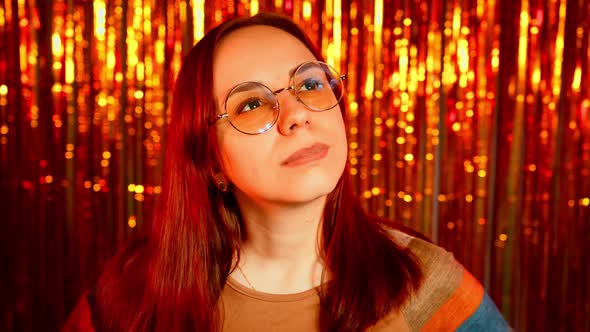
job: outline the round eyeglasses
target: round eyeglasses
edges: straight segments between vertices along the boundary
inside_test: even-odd
[[[343,95],[343,85],[342,81],[347,75],[340,75],[336,69],[325,63],[317,61],[302,63],[293,73],[290,78],[290,86],[273,91],[262,83],[254,82],[243,82],[234,87],[229,93],[224,103],[225,113],[219,115],[209,124],[212,125],[222,118],[226,118],[235,129],[245,134],[254,135],[264,133],[274,126],[279,116],[279,109],[278,94],[286,90],[294,95],[296,99],[312,111],[324,111],[334,108],[340,101]]]

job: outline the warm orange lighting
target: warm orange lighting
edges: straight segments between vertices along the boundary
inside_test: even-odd
[[[203,38],[204,34],[205,16],[205,0],[192,0],[193,18],[193,31],[194,41],[196,42]],[[252,3],[256,2],[256,13],[252,14],[252,16],[258,12],[258,1],[252,1]],[[252,13],[252,9],[254,5],[251,3],[251,13]]]
[[[142,194],[144,191],[144,186],[142,185],[135,185],[134,191],[138,194]]]
[[[581,82],[581,75],[582,71],[580,66],[578,65],[575,70],[574,73],[574,75],[572,83],[572,89],[576,91],[579,91]]]
[[[127,223],[130,228],[135,228],[137,224],[136,219],[136,217],[134,216],[130,216]]]
[[[250,15],[253,16],[257,14],[259,10],[259,4],[258,0],[251,0],[250,3]]]
[[[303,6],[302,13],[305,20],[309,20],[311,18],[312,14],[312,8],[311,4],[309,0],[307,0],[303,2]]]

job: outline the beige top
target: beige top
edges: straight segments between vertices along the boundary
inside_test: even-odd
[[[273,294],[256,291],[246,287],[229,278],[222,294],[223,316],[223,331],[231,332],[236,331],[255,331],[259,332],[270,331],[319,331],[319,297],[317,293],[317,288],[294,294]],[[392,315],[381,321],[368,331],[409,331],[403,315]]]
[[[320,302],[317,287],[303,292],[291,294],[273,294],[256,291],[241,284],[229,277],[222,293],[221,299],[223,318],[223,331],[262,331],[319,331],[319,320]],[[384,331],[410,331],[403,314],[399,312],[394,312],[368,330],[373,332]],[[398,231],[393,231],[392,235],[395,241],[403,247],[408,247],[414,238]]]
[[[479,282],[455,260],[452,254],[433,244],[407,235],[398,231],[393,231],[392,235],[397,243],[409,249],[417,258],[424,274],[424,280],[417,292],[397,311],[391,313],[368,330],[372,332],[381,331],[456,331],[510,331],[509,327]],[[241,331],[319,331],[319,297],[316,288],[293,294],[271,294],[252,290],[229,278],[222,292],[221,299],[224,332]],[[92,319],[95,303],[85,294],[61,331],[95,331]]]

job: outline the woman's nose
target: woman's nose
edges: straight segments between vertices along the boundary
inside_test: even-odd
[[[296,95],[291,90],[287,91],[283,90],[278,93],[279,107],[278,129],[281,134],[286,135],[292,134],[297,130],[311,127],[311,111],[302,103],[298,100]]]

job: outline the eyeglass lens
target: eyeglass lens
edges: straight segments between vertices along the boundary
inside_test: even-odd
[[[258,134],[266,131],[274,125],[278,118],[279,108],[277,97],[270,89],[261,83],[253,82],[245,82],[234,87],[227,98],[225,106],[230,123],[239,131],[249,134]],[[336,106],[342,96],[342,81],[338,72],[327,64],[319,62],[308,62],[298,68],[291,78],[292,93],[309,109],[315,111],[325,111]]]

